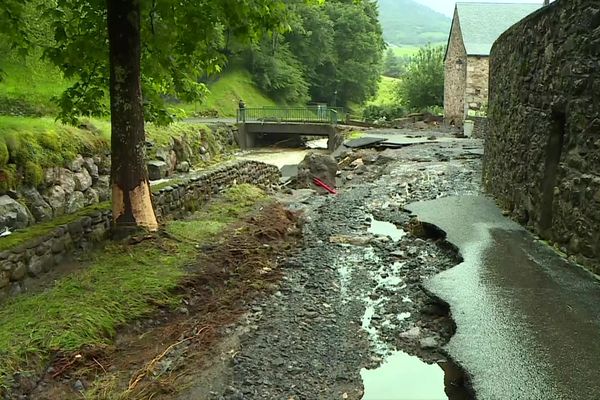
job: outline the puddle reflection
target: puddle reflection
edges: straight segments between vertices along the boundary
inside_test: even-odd
[[[464,387],[464,373],[451,361],[435,364],[426,364],[417,357],[398,351],[387,358],[380,367],[372,370],[362,369],[361,374],[364,385],[364,394],[362,400],[471,400],[472,398]]]

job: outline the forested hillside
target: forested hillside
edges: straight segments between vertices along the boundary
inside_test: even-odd
[[[317,4],[295,0],[287,0],[289,15],[290,30],[281,34],[265,35],[261,41],[242,51],[240,55],[247,68],[251,71],[259,87],[280,101],[287,103],[305,103],[309,101],[325,102],[330,104],[345,105],[349,102],[361,103],[375,94],[381,70],[381,64],[384,48],[381,29],[378,19],[376,2],[368,0],[358,2],[338,0],[328,1],[323,4]]]
[[[412,0],[378,0],[380,15],[380,21],[383,29],[383,33],[385,41],[396,46],[421,46],[428,43],[437,44],[445,44],[447,40],[451,22],[450,18]]]

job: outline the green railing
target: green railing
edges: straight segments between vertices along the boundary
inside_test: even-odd
[[[294,107],[280,108],[276,107],[246,108],[237,110],[237,123],[252,122],[289,123],[317,123],[338,124],[338,110],[336,109],[323,106],[309,106],[307,107]]]

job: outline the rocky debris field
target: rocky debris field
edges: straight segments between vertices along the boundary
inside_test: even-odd
[[[440,349],[454,333],[454,325],[446,305],[426,293],[422,288],[423,281],[441,271],[452,267],[460,261],[460,255],[444,239],[444,232],[420,222],[404,209],[407,203],[453,195],[479,193],[482,142],[469,139],[456,139],[415,145],[396,150],[360,150],[340,155],[343,169],[338,179],[343,183],[335,196],[317,195],[311,190],[290,191],[280,199],[292,209],[303,211],[303,243],[300,252],[285,262],[284,273],[280,286],[273,296],[253,304],[238,346],[232,353],[228,382],[208,394],[209,399],[360,399],[369,397],[360,375],[384,365],[387,358],[399,351],[416,357],[428,364],[440,364],[439,382],[428,382],[452,399],[472,398],[463,385],[463,376]],[[445,390],[442,368],[447,371]]]

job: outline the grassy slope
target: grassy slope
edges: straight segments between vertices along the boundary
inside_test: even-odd
[[[415,55],[419,50],[420,47],[416,46],[404,45],[402,46],[395,46],[391,47],[394,52],[395,55],[401,57],[411,57]]]
[[[70,84],[56,68],[47,63],[30,58],[25,61],[10,55],[4,57],[0,55],[0,70],[4,72],[3,79],[0,83],[0,114],[24,115],[55,115],[57,107],[52,98],[60,95]],[[192,116],[198,112],[215,111],[221,116],[231,117],[235,116],[239,99],[243,99],[249,107],[274,106],[274,101],[267,97],[255,86],[249,73],[242,69],[236,69],[224,73],[215,83],[208,84],[210,92],[203,103],[187,103],[173,104],[173,107],[182,109]]]
[[[161,305],[175,304],[179,298],[172,291],[186,275],[185,265],[196,257],[197,249],[196,245],[215,240],[226,227],[250,211],[257,202],[265,199],[264,193],[251,185],[240,185],[230,189],[218,200],[211,203],[187,222],[176,221],[167,225],[167,231],[181,240],[159,239],[143,242],[134,246],[113,244],[90,255],[86,269],[60,280],[50,289],[38,294],[17,296],[0,306],[0,394],[14,372],[21,369],[33,360],[45,360],[55,351],[72,352],[87,346],[102,346],[110,343],[118,326],[151,312]]]
[[[25,61],[10,57],[0,57],[0,68],[4,74],[3,79],[0,83],[0,111],[7,112],[9,108],[14,110],[15,104],[28,113],[45,115],[57,112],[57,105],[52,101],[52,97],[60,95],[70,84],[56,68],[46,63],[29,59]]]
[[[382,78],[379,84],[377,96],[373,99],[366,104],[368,105],[389,105],[397,103],[395,95],[396,87],[399,81],[399,79],[382,76]]]
[[[236,115],[239,100],[242,98],[248,107],[276,106],[275,102],[262,93],[254,84],[250,74],[244,70],[238,69],[224,73],[216,82],[209,84],[210,93],[202,104],[183,104],[178,106],[185,110],[189,114],[210,111],[216,111],[219,116],[232,117]]]

